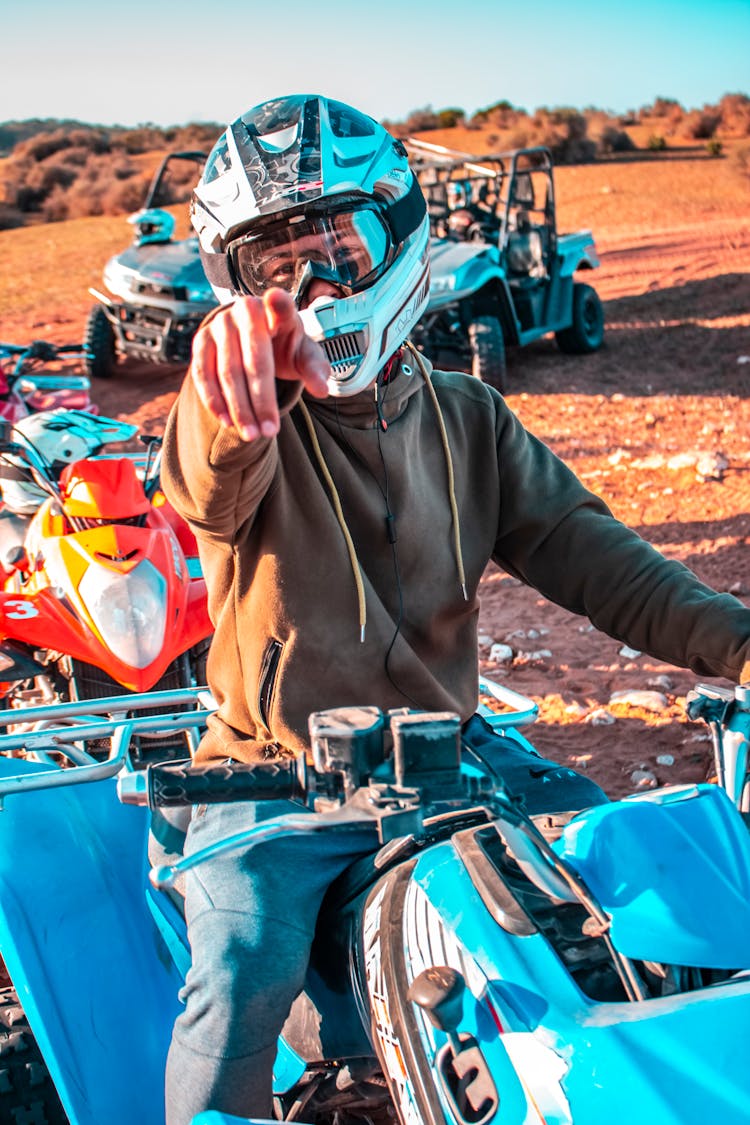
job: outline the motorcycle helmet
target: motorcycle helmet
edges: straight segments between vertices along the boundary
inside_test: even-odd
[[[128,217],[127,222],[134,226],[134,241],[137,246],[152,244],[165,243],[171,240],[176,225],[174,217],[168,212],[161,209],[147,209],[136,212]]]
[[[99,451],[106,442],[125,440],[137,432],[137,427],[110,419],[91,416],[87,412],[63,410],[33,413],[17,422],[10,431],[10,437],[19,444],[30,446],[44,462],[51,477],[57,481],[65,466]],[[6,507],[18,515],[32,515],[46,498],[47,493],[35,483],[30,470],[21,457],[6,455],[0,461],[0,494]]]
[[[406,337],[426,306],[429,284],[429,227],[424,196],[408,164],[406,149],[376,121],[345,104],[315,95],[294,95],[258,105],[230,124],[210,153],[191,202],[191,219],[198,236],[203,267],[217,297],[223,304],[245,293],[256,296],[277,285],[295,296],[307,334],[323,345],[333,371],[327,385],[331,396],[350,396],[368,387]],[[305,291],[313,277],[330,281],[342,290],[341,298],[318,297],[309,308],[303,308]]]

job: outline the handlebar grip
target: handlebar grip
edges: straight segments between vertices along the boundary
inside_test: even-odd
[[[125,803],[148,804],[150,809],[212,803],[223,803],[247,800],[303,800],[306,794],[304,780],[297,760],[253,765],[241,763],[234,763],[215,766],[195,767],[190,763],[178,763],[148,767],[145,787],[135,774],[132,785],[125,785],[131,778],[124,778],[120,788],[120,798]]]

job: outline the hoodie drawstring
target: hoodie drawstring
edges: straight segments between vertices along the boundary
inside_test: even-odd
[[[336,517],[345,541],[356,587],[359,613],[360,643],[364,643],[366,624],[366,599],[361,569],[352,537],[347,525],[336,486],[324,458],[310,413],[303,399],[299,399],[298,405],[306,424],[316,459],[330,494]],[[468,600],[464,565],[461,544],[459,512],[455,492],[455,476],[445,423],[435,390],[421,356],[410,342],[406,341],[405,346],[411,353],[425,382],[435,410],[446,462],[449,499],[453,529],[454,544],[459,582],[464,599]]]

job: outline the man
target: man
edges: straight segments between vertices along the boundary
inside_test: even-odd
[[[370,118],[326,98],[296,96],[263,103],[233,123],[214,147],[194,196],[192,214],[207,275],[223,303],[196,335],[191,367],[168,423],[164,449],[164,489],[197,534],[215,628],[207,675],[219,707],[199,750],[198,760],[273,760],[306,752],[309,712],[350,703],[456,711],[468,723],[477,705],[477,586],[490,559],[619,640],[702,674],[750,678],[750,612],[735,598],[716,594],[619,523],[548,449],[525,431],[497,392],[469,376],[439,373],[403,342],[425,307],[428,289],[428,227],[425,203],[401,145]],[[276,1040],[290,1003],[302,986],[319,902],[329,881],[370,842],[355,835],[338,838],[312,856],[297,842],[205,864],[188,878],[186,905],[193,960],[170,1053],[167,1082],[168,1125],[185,1125],[201,1108],[268,1117]],[[191,852],[277,811],[244,804],[197,808],[185,848]],[[513,775],[533,804],[531,769]]]

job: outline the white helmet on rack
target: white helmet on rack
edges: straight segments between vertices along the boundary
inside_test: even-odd
[[[295,95],[263,103],[232,122],[212,150],[191,201],[191,219],[198,236],[204,270],[219,301],[226,302],[242,294],[258,296],[275,285],[288,290],[299,305],[312,278],[330,281],[342,290],[342,298],[320,297],[301,313],[306,332],[323,345],[333,370],[328,385],[331,396],[350,396],[369,386],[411,330],[426,306],[429,286],[429,226],[424,196],[408,164],[406,149],[376,121],[345,104],[315,95]]]
[[[107,443],[127,440],[137,433],[137,427],[117,420],[94,416],[82,411],[60,409],[31,414],[17,422],[10,431],[10,437],[20,445],[28,446],[37,453],[46,466],[50,476],[56,481],[66,465],[96,453]],[[18,515],[32,515],[49,495],[36,484],[28,467],[20,456],[9,454],[0,459],[0,494],[6,507]]]

